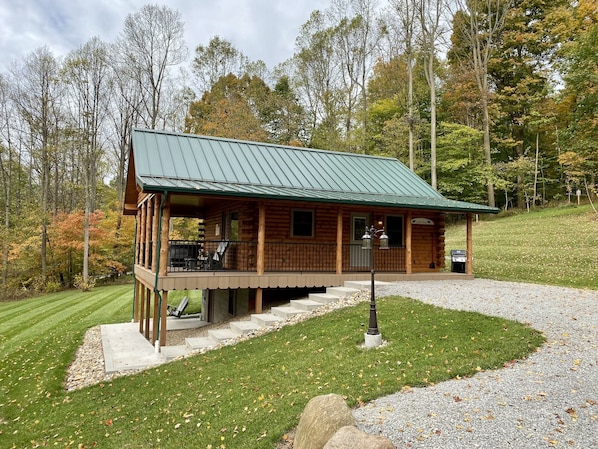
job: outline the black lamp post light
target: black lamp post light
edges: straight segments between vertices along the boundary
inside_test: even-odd
[[[384,228],[377,229],[373,225],[367,230],[367,226],[364,234],[362,237],[362,249],[370,251],[371,288],[369,326],[367,333],[365,333],[365,345],[366,349],[373,348],[380,346],[382,342],[382,337],[378,328],[376,307],[375,294],[375,273],[373,243],[374,238],[378,237],[380,242],[379,247],[380,250],[384,250],[389,249],[389,238],[384,232]]]

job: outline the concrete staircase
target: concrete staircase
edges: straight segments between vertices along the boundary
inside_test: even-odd
[[[291,300],[289,304],[282,306],[272,307],[269,313],[253,314],[247,319],[230,322],[227,328],[211,329],[207,331],[207,337],[187,338],[185,345],[161,347],[162,358],[166,361],[185,355],[193,351],[214,347],[227,342],[242,335],[247,335],[260,329],[274,326],[297,315],[311,312],[328,304],[336,302],[361,290],[369,289],[369,285],[353,284],[348,284],[344,286],[327,288],[326,293],[310,293],[308,297],[303,299]]]

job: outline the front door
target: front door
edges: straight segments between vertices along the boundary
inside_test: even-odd
[[[353,268],[362,268],[369,267],[370,259],[370,254],[368,250],[362,249],[362,237],[370,223],[369,214],[355,214],[357,213],[351,215],[351,227],[350,266]]]

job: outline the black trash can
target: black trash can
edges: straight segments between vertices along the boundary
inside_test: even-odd
[[[451,260],[451,272],[458,273],[466,273],[466,250],[450,250]]]

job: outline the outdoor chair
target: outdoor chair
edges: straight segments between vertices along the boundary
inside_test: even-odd
[[[209,256],[209,270],[222,270],[223,268],[224,256],[229,244],[229,241],[221,241],[218,246],[215,252]]]
[[[188,305],[189,302],[188,297],[185,296],[181,301],[178,306],[175,307],[170,305],[167,305],[167,315],[170,316],[174,316],[178,318],[180,318]]]

